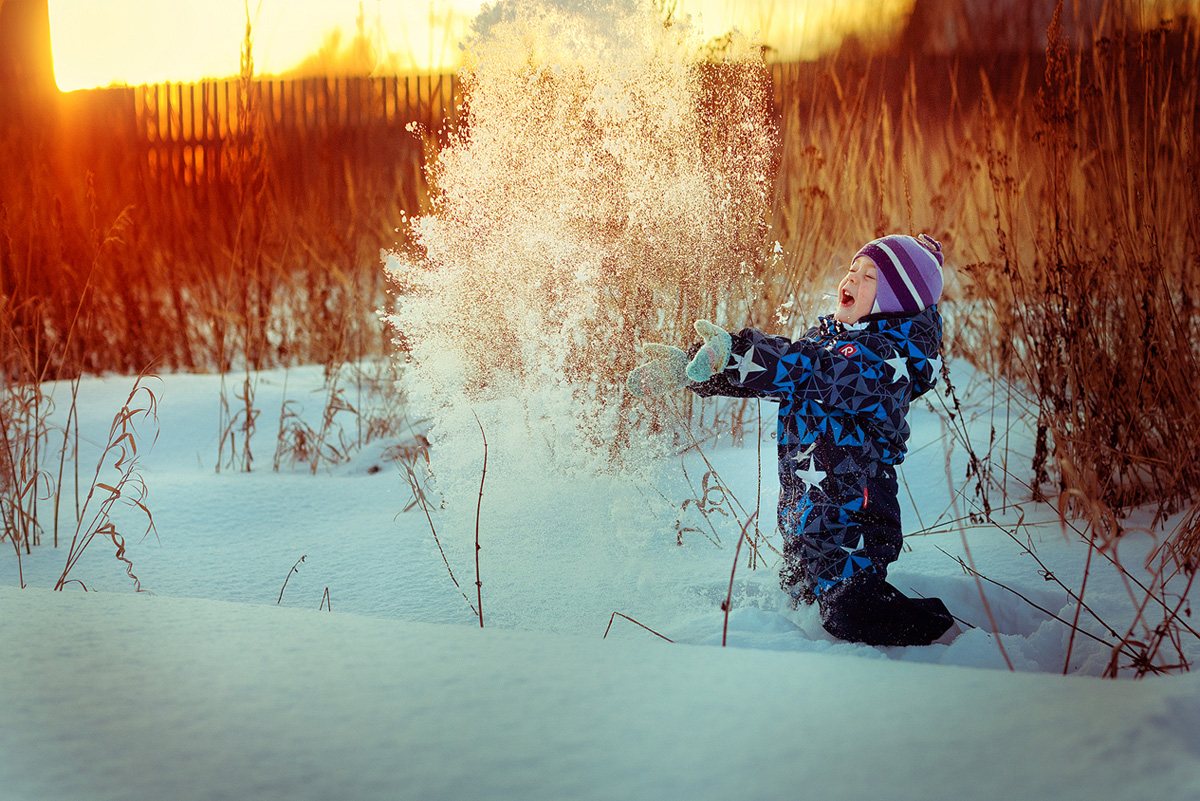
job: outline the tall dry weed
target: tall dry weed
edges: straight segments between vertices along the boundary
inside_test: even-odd
[[[1033,463],[1035,492],[1090,487],[1112,511],[1151,502],[1165,515],[1200,490],[1196,303],[1200,258],[1200,152],[1194,143],[1200,97],[1200,24],[1185,16],[1143,32],[1114,14],[1106,36],[1070,43],[1063,32],[1061,3],[1042,56],[1019,59],[880,59],[778,67],[784,145],[775,201],[775,229],[784,245],[783,269],[769,277],[759,319],[799,327],[820,311],[822,289],[854,250],[869,238],[894,231],[927,232],[944,241],[949,258],[945,302],[948,354],[967,357],[990,373],[1014,379],[1036,401],[1039,437]]]
[[[1057,17],[1049,32],[1045,74],[1032,118],[1011,132],[1021,164],[990,139],[987,165],[996,196],[995,236],[998,274],[1008,283],[988,297],[994,341],[1007,331],[1005,346],[974,351],[980,359],[1020,379],[1039,400],[1039,437],[1035,468],[1044,477],[1057,472],[1063,489],[1075,475],[1114,511],[1150,502],[1164,515],[1176,509],[1200,487],[1200,438],[1195,436],[1195,421],[1200,418],[1195,337],[1200,235],[1194,190],[1200,155],[1193,143],[1200,89],[1196,68],[1198,26],[1191,20],[1141,33],[1122,27],[1084,51],[1067,45]],[[1070,462],[1070,471],[1053,471],[1056,462]],[[980,284],[996,288],[996,282],[985,274]],[[989,108],[993,120],[1006,114]]]
[[[120,526],[120,508],[136,510],[145,521],[142,539],[156,530],[153,516],[147,504],[147,487],[140,469],[141,456],[154,444],[158,435],[157,396],[146,384],[147,375],[141,375],[136,380],[124,404],[114,417],[109,434],[91,478],[90,485],[70,543],[64,567],[53,589],[62,590],[67,584],[76,583],[86,590],[86,583],[69,575],[96,538],[111,541],[116,559],[124,563],[126,572],[137,591],[141,591],[140,581],[133,570],[133,564],[126,555],[126,540]],[[149,436],[145,426],[153,426],[153,435]]]

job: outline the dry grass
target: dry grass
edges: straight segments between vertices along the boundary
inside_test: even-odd
[[[364,447],[378,440],[389,440],[393,443],[381,454],[384,462],[411,461],[427,446],[423,437],[428,422],[411,416],[400,388],[399,375],[394,364],[388,359],[326,368],[320,394],[320,419],[309,416],[300,398],[288,396],[286,379],[281,403],[272,465],[275,471],[303,465],[312,473],[347,462]]]
[[[136,380],[123,406],[114,417],[107,440],[89,484],[89,490],[78,515],[76,527],[69,546],[65,565],[55,585],[57,591],[69,583],[77,583],[86,588],[82,581],[68,576],[95,538],[110,540],[115,550],[115,558],[122,562],[137,591],[141,591],[140,581],[133,571],[133,564],[125,555],[125,537],[115,524],[114,513],[121,507],[136,509],[143,517],[147,526],[141,535],[143,539],[155,530],[153,516],[146,503],[146,486],[140,471],[139,446],[145,451],[157,438],[157,397],[144,381],[148,377],[143,375]],[[153,426],[153,436],[146,430],[144,426]]]
[[[134,90],[104,90],[66,95],[33,130],[0,121],[0,297],[10,347],[5,348],[3,369],[13,379],[69,377],[84,372],[116,371],[133,374],[152,362],[163,369],[225,370],[307,363],[329,364],[387,352],[389,343],[375,311],[386,303],[378,252],[395,244],[401,211],[420,211],[422,142],[400,132],[409,144],[396,148],[396,135],[369,147],[349,131],[331,131],[326,141],[291,141],[264,118],[258,84],[244,81],[233,91],[239,102],[230,117],[241,127],[223,139],[219,161],[206,161],[188,145],[159,145],[128,128],[129,117],[114,118],[116,109],[133,104]],[[21,366],[11,355],[29,353],[35,363]]]
[[[950,280],[951,349],[996,373],[1018,378],[1036,396],[1043,441],[1034,467],[1048,491],[1075,474],[1081,489],[1116,509],[1161,500],[1166,512],[1191,495],[1197,484],[1195,264],[1200,263],[1200,173],[1195,143],[1198,25],[1188,18],[1142,34],[1116,23],[1096,47],[1073,48],[1052,30],[1045,58],[975,61],[968,59],[877,59],[868,63],[832,56],[824,61],[776,68],[780,145],[773,203],[773,228],[767,233],[751,208],[741,215],[747,229],[725,236],[728,264],[744,260],[760,273],[762,292],[747,317],[760,325],[796,329],[823,307],[818,299],[836,265],[866,239],[892,230],[926,231],[947,243],[957,280]],[[82,95],[58,109],[61,124],[70,126],[72,141],[7,126],[0,132],[0,365],[9,384],[111,370],[132,373],[155,367],[225,371],[313,361],[332,366],[389,350],[390,342],[374,311],[386,305],[379,249],[394,244],[403,213],[422,210],[421,148],[437,145],[430,135],[403,154],[386,152],[361,162],[331,152],[318,164],[305,164],[265,122],[252,87],[249,31],[245,48],[246,70],[236,95],[241,134],[226,154],[221,182],[171,181],[134,157],[136,147],[119,159],[97,156],[102,119],[87,124]],[[599,222],[596,236],[610,240],[625,261],[636,254],[666,275],[686,275],[680,256],[697,248],[676,247],[661,253],[633,233]],[[715,289],[673,298],[668,330],[684,331],[688,319],[714,310]],[[245,379],[232,381],[222,433],[247,424],[256,412],[248,398]],[[604,325],[628,342],[662,329],[639,305],[633,318],[604,320]],[[729,119],[722,80],[745,81],[749,76],[713,71],[705,81],[712,121]],[[609,343],[590,340],[575,358],[582,379],[613,395],[608,375],[584,376]],[[727,142],[707,138],[708,158],[721,159]],[[784,255],[775,263],[762,250],[777,238]]]
[[[1118,23],[1091,47],[1070,46],[1057,25],[1051,27],[1045,59],[1029,57],[994,70],[960,61],[917,63],[827,64],[794,70],[799,91],[784,92],[784,148],[776,191],[775,222],[787,255],[781,272],[770,277],[758,318],[798,324],[809,319],[828,276],[863,241],[890,231],[926,231],[945,242],[953,267],[946,304],[951,351],[1018,383],[1033,397],[1041,435],[1034,469],[1042,492],[1076,489],[1119,514],[1134,504],[1155,503],[1165,515],[1200,489],[1195,293],[1200,279],[1200,152],[1194,144],[1200,88],[1200,25],[1186,17],[1142,33]]]
[[[1117,512],[1137,504],[1156,503],[1161,516],[1175,510],[1200,487],[1197,384],[1195,293],[1200,279],[1200,220],[1196,198],[1200,153],[1193,143],[1200,89],[1196,68],[1200,31],[1191,20],[1186,25],[1138,34],[1121,29],[1086,53],[1071,52],[1052,29],[1043,85],[1037,94],[1036,113],[1014,136],[1030,144],[1019,155],[1035,165],[1023,169],[993,156],[988,170],[997,195],[996,259],[973,270],[1006,287],[987,296],[989,313],[978,330],[1001,342],[1000,332],[1010,332],[1011,346],[976,348],[971,355],[995,370],[1016,376],[1037,397],[1041,442],[1034,469],[1057,475],[1058,489],[1075,490]],[[998,122],[1005,113],[988,109],[987,115]]]
[[[679,241],[654,239],[663,207],[652,192],[638,208],[645,226],[613,225],[625,213],[591,202],[571,222],[601,254],[598,272],[617,294],[645,296],[645,303],[595,310],[595,327],[573,347],[567,372],[610,403],[621,405],[620,377],[636,358],[628,344],[655,335],[686,339],[690,318],[709,315],[743,288],[736,265],[751,264],[761,293],[732,304],[747,321],[777,330],[799,330],[828,305],[820,298],[836,271],[865,240],[894,231],[927,232],[945,243],[949,259],[947,352],[1015,382],[1038,428],[1032,463],[995,445],[971,451],[984,516],[989,489],[1060,498],[1062,511],[1106,554],[1132,505],[1153,504],[1162,519],[1200,491],[1200,409],[1196,343],[1200,341],[1200,150],[1196,143],[1200,89],[1200,22],[1187,16],[1145,31],[1114,17],[1095,41],[1069,43],[1053,24],[1042,55],[939,58],[903,54],[859,60],[839,53],[815,63],[774,66],[778,145],[770,155],[715,135],[738,116],[737,103],[766,106],[760,72],[704,70],[702,104],[709,124],[699,158],[712,174],[738,149],[773,168],[768,231],[759,199],[747,193],[716,244],[700,230]],[[268,124],[246,71],[238,92],[240,134],[219,165],[192,161],[180,180],[130,139],[123,151],[98,146],[114,126],[81,95],[59,106],[57,123],[22,130],[0,121],[0,376],[3,380],[0,503],[6,535],[20,552],[41,538],[45,488],[53,484],[44,457],[60,444],[47,428],[41,381],[107,370],[135,375],[147,367],[240,371],[224,404],[222,464],[247,470],[254,424],[253,369],[304,362],[326,364],[329,380],[321,425],[304,423],[294,404],[282,406],[274,463],[301,462],[315,470],[390,427],[394,406],[369,414],[337,377],[342,365],[391,350],[375,312],[388,304],[378,251],[396,244],[395,228],[433,203],[421,165],[440,140],[429,130],[402,149],[334,141],[313,161]],[[1158,578],[1146,598],[1164,597],[1168,578],[1194,575],[1200,552],[1200,526],[1194,513],[1165,538]],[[523,124],[534,127],[572,118],[589,84],[578,75],[545,73],[549,102],[532,108]],[[1147,601],[1138,653],[1148,665],[1180,630],[1178,609]],[[743,431],[746,405],[688,408],[675,416],[701,430]],[[517,352],[516,325],[498,308],[486,325]],[[542,285],[514,286],[501,270],[479,292],[482,301],[496,287],[537,295]],[[487,266],[492,256],[477,237],[454,252]],[[657,131],[660,154],[647,150],[647,165],[674,154],[669,130]],[[565,179],[558,168],[522,178],[554,189]],[[598,176],[586,173],[577,182],[589,198]],[[415,502],[424,504],[420,482],[410,470]],[[529,193],[523,187],[483,187],[491,192]],[[547,135],[530,145],[565,147]],[[421,448],[399,455],[414,466]],[[625,262],[651,268],[620,273]],[[721,281],[682,280],[694,273]]]

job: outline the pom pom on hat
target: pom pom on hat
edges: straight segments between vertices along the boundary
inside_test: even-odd
[[[943,287],[943,257],[941,244],[924,233],[915,238],[907,235],[890,235],[871,241],[860,249],[854,258],[866,255],[877,267],[877,290],[873,313],[916,313],[934,304],[940,299]]]

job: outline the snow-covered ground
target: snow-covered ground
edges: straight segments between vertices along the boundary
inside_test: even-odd
[[[124,508],[118,521],[141,595],[108,540],[94,539],[60,594],[51,591],[66,562],[74,500],[66,494],[57,550],[48,536],[20,560],[6,541],[0,565],[0,800],[46,799],[629,798],[1200,799],[1200,678],[1190,675],[1104,682],[1110,646],[1069,630],[1076,606],[1046,570],[1076,591],[1083,581],[1087,548],[1076,536],[1064,536],[1051,506],[1027,504],[994,516],[1000,525],[952,524],[970,512],[964,446],[948,433],[948,418],[920,404],[913,408],[911,454],[903,469],[906,525],[915,535],[889,577],[901,590],[942,597],[966,629],[951,645],[882,649],[834,641],[820,629],[814,609],[790,610],[776,587],[775,557],[767,547],[756,570],[742,548],[724,650],[722,610],[743,515],[709,511],[710,531],[691,500],[710,468],[694,451],[644,466],[637,480],[555,478],[553,469],[504,457],[506,437],[485,414],[490,461],[480,501],[483,438],[433,444],[458,450],[448,463],[470,465],[468,503],[430,508],[441,551],[409,487],[379,440],[336,468],[270,470],[285,389],[316,426],[324,408],[319,368],[257,375],[253,472],[216,471],[220,380],[212,376],[172,375],[150,380],[160,414],[138,456],[156,532],[141,540],[141,510]],[[775,494],[772,407],[765,405],[760,452],[752,446],[758,418],[750,414],[748,446],[706,440],[703,454],[745,509],[772,521]],[[1025,433],[1001,392],[956,362],[953,368],[975,447],[985,446],[994,423],[1019,454]],[[133,379],[85,379],[80,388],[84,482]],[[1092,613],[1123,633],[1144,597],[1096,554],[1084,597]],[[1163,534],[1132,532],[1117,555],[1134,573]],[[474,615],[476,502],[485,629]],[[1020,593],[977,582],[955,561],[961,556],[985,576]],[[1084,611],[1079,624],[1102,641],[1112,638]],[[58,386],[56,421],[66,419],[66,386]],[[1200,660],[1200,642],[1183,640],[1187,660]],[[634,618],[673,644],[613,612]]]

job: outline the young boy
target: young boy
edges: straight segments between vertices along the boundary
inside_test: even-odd
[[[943,288],[941,244],[924,236],[891,235],[872,241],[859,250],[838,287],[838,309],[795,341],[746,328],[734,336],[704,320],[694,325],[705,341],[688,352],[652,343],[642,351],[653,359],[629,373],[628,388],[642,398],[685,386],[697,394],[778,399],[779,528],[785,542],[781,584],[797,603],[818,603],[823,627],[839,639],[876,645],[926,645],[938,640],[954,623],[941,600],[908,598],[886,581],[887,565],[897,559],[902,545],[896,469],[905,456],[909,430],[906,417],[911,401],[932,388],[940,368],[941,319],[936,307]]]

